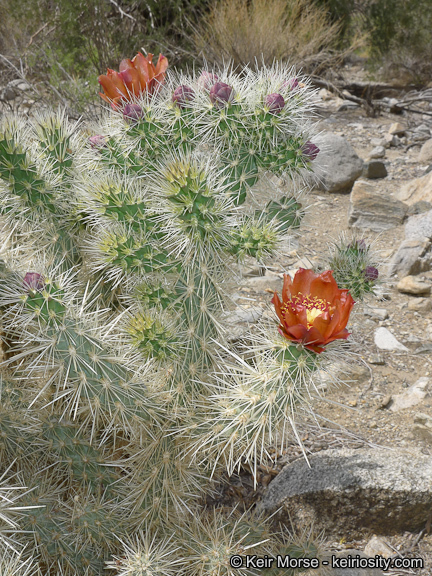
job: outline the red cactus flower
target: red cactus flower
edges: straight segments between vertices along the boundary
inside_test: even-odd
[[[156,66],[152,63],[153,55],[149,53],[146,58],[142,53],[138,53],[132,60],[125,59],[120,62],[119,73],[109,68],[106,75],[99,75],[98,80],[105,92],[98,94],[115,109],[119,108],[122,102],[129,101],[144,92],[151,94],[164,82],[165,74],[168,66],[168,62],[167,58],[160,54]]]
[[[272,300],[280,323],[278,330],[280,334],[289,340],[302,344],[306,348],[317,353],[321,353],[327,344],[337,339],[346,339],[349,335],[346,327],[354,301],[348,290],[339,289],[331,271],[326,271],[318,275],[312,271],[300,268],[297,272],[293,280],[285,273],[282,294],[282,303],[276,292]]]

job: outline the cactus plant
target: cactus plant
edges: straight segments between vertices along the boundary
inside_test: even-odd
[[[245,337],[250,344],[245,358],[230,346],[223,314],[229,304],[228,287],[233,271],[249,256],[264,264],[288,235],[297,232],[305,209],[295,186],[291,195],[273,186],[271,199],[261,211],[252,203],[251,187],[274,174],[300,184],[312,170],[319,151],[313,143],[312,89],[282,65],[236,74],[229,68],[185,76],[167,72],[165,86],[150,86],[151,79],[165,74],[165,60],[138,84],[142,54],[99,79],[112,106],[94,131],[70,122],[62,112],[36,117],[26,127],[17,118],[5,118],[0,125],[0,215],[4,223],[4,254],[0,282],[0,308],[8,354],[2,366],[0,421],[1,454],[28,491],[23,498],[23,509],[12,518],[23,556],[22,573],[27,574],[26,562],[35,563],[43,575],[103,575],[105,566],[121,575],[168,574],[201,575],[253,573],[249,568],[237,573],[229,564],[229,556],[253,548],[271,554],[292,549],[246,513],[240,517],[202,510],[201,501],[212,489],[212,478],[248,463],[256,480],[257,465],[270,454],[272,442],[281,450],[294,433],[296,413],[310,410],[316,372],[325,367],[336,340],[349,336],[345,328],[352,305],[345,289],[328,289],[329,271],[302,297],[285,282],[281,301],[274,295],[277,317],[267,319]],[[375,282],[372,264],[365,260],[363,277],[367,287]],[[307,542],[295,548],[295,555],[312,554]],[[302,271],[310,289],[313,272]]]

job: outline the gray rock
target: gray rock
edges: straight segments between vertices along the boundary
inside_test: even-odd
[[[406,352],[409,350],[405,346],[398,341],[395,337],[387,328],[383,327],[379,327],[375,332],[374,339],[375,344],[378,348],[382,350],[393,351],[402,351]]]
[[[432,139],[428,139],[422,146],[419,155],[419,162],[425,163],[429,163],[432,162]]]
[[[432,443],[432,416],[427,414],[421,413],[417,413],[414,418],[414,425],[412,431],[415,436],[419,438],[428,442]]]
[[[246,322],[248,323],[255,322],[260,319],[263,313],[263,309],[259,307],[252,307],[247,309],[239,307],[233,311],[228,313],[225,318],[225,322],[232,324],[240,322]]]
[[[330,192],[349,192],[356,179],[361,175],[362,171],[363,162],[345,138],[334,134],[330,132],[324,132],[317,137],[313,142],[320,148],[319,161],[319,167],[316,172],[321,181],[316,187],[321,190],[326,190]]]
[[[415,406],[422,402],[428,393],[429,385],[429,377],[421,377],[402,394],[393,396],[393,401],[390,407],[391,411],[395,412]]]
[[[385,147],[385,140],[382,138],[373,138],[370,140],[370,144],[375,147]]]
[[[426,237],[421,239],[409,240],[404,240],[399,247],[396,253],[391,260],[388,270],[388,275],[399,274],[402,276],[415,275],[430,269],[430,261],[431,255],[430,251],[431,243]]]
[[[345,111],[347,110],[359,108],[359,104],[349,100],[343,100],[339,107],[338,106],[337,112]]]
[[[363,172],[363,176],[370,179],[377,179],[384,178],[388,175],[387,170],[385,165],[382,161],[378,160],[372,160],[364,164]]]
[[[432,459],[416,450],[408,451],[400,450],[394,451],[378,448],[354,449],[335,449],[323,451],[313,455],[309,459],[310,465],[303,459],[297,460],[283,468],[281,472],[269,485],[261,504],[261,508],[270,512],[284,505],[280,513],[283,518],[289,516],[295,525],[310,525],[313,521],[317,529],[325,528],[326,532],[345,536],[349,530],[358,530],[372,531],[376,534],[391,534],[407,530],[414,531],[423,526],[427,520],[432,504]]]
[[[432,239],[432,210],[430,210],[421,214],[409,216],[405,225],[405,239],[412,239],[427,238]]]
[[[373,184],[364,180],[359,180],[355,184],[352,190],[350,198],[349,221],[349,225],[358,228],[366,228],[375,231],[381,231],[393,228],[399,225],[404,221],[407,210],[407,206],[403,202],[394,199],[379,192]]]
[[[389,318],[389,314],[387,310],[384,308],[365,308],[364,311],[365,316],[367,316],[373,319],[381,321],[385,320]]]
[[[429,127],[425,124],[422,124],[418,126],[414,129],[415,134],[416,133],[424,133],[430,135],[431,131]]]
[[[373,149],[369,155],[370,160],[371,159],[375,159],[384,158],[386,154],[385,146],[379,145],[374,148]]]
[[[273,290],[282,290],[283,281],[278,275],[272,274],[267,274],[264,276],[245,278],[242,281],[242,286],[246,287],[254,291],[264,291],[268,289]]]

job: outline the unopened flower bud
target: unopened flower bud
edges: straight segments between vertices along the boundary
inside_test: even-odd
[[[304,156],[305,156],[311,161],[315,160],[315,159],[320,151],[320,149],[314,144],[310,141],[308,141],[302,146],[301,150]]]
[[[282,89],[293,91],[299,86],[299,82],[297,78],[292,78],[290,79],[285,81],[282,85]]]
[[[195,94],[194,90],[190,87],[186,85],[180,85],[175,90],[172,97],[172,101],[177,104],[181,109],[195,98]]]
[[[97,149],[101,148],[106,147],[106,141],[104,136],[100,135],[95,135],[90,137],[89,137],[88,141],[89,141],[91,147]]]
[[[348,248],[351,249],[355,249],[359,251],[365,251],[367,250],[367,246],[365,240],[363,239],[357,239],[359,240],[354,240],[348,244]]]
[[[282,95],[278,93],[273,93],[266,96],[264,103],[267,108],[268,108],[269,112],[275,114],[279,114],[285,105],[285,101]]]
[[[378,279],[379,274],[378,269],[372,266],[367,266],[363,271],[364,276],[366,280],[370,281],[374,281]]]
[[[143,115],[143,111],[141,107],[137,104],[131,103],[127,103],[124,107],[123,112],[123,116],[125,120],[128,120],[133,122],[137,122]]]
[[[23,287],[26,291],[30,290],[41,291],[45,285],[44,279],[42,275],[38,273],[34,272],[27,272],[23,280]]]
[[[207,71],[203,71],[197,82],[199,87],[200,87],[209,91],[212,86],[212,85],[216,83],[219,77],[215,74]]]
[[[212,103],[220,107],[221,107],[232,100],[233,92],[232,87],[225,83],[221,82],[218,82],[212,86],[210,90],[210,99]]]

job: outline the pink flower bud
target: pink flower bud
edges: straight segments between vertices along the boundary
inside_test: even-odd
[[[320,149],[314,144],[310,141],[308,141],[302,146],[301,150],[304,156],[308,158],[308,160],[313,161],[317,156],[320,151]]]
[[[269,112],[275,114],[279,114],[285,105],[285,101],[281,94],[273,93],[274,94],[266,95],[264,103],[267,108],[268,108]]]
[[[38,273],[34,272],[27,272],[23,280],[23,287],[26,291],[30,290],[41,291],[45,285],[44,279],[42,275]]]
[[[95,136],[91,136],[88,140],[92,148],[96,148],[97,149],[101,148],[106,147],[106,141],[104,136],[100,135],[93,135]]]
[[[215,74],[207,71],[203,71],[197,82],[199,87],[200,87],[209,91],[212,86],[212,85],[216,83],[219,77]]]
[[[223,107],[227,103],[231,102],[233,95],[233,91],[232,87],[225,83],[221,82],[217,82],[211,87],[210,92],[210,99],[212,103],[219,107]]]
[[[282,85],[282,89],[293,91],[299,86],[299,82],[297,78],[291,78],[283,83]]]
[[[374,281],[378,279],[379,274],[378,269],[372,266],[368,266],[363,270],[363,274],[364,274],[366,280],[370,281]]]
[[[195,93],[193,89],[186,85],[180,85],[175,90],[172,97],[172,101],[176,103],[181,108],[186,107],[187,103],[192,101],[195,97]]]
[[[363,239],[357,239],[359,240],[354,240],[348,244],[348,248],[353,249],[355,249],[359,251],[365,251],[367,250],[367,246],[365,240]]]
[[[143,115],[143,111],[141,107],[137,104],[131,103],[127,103],[124,107],[123,112],[123,116],[125,120],[128,120],[133,122],[137,122]]]

